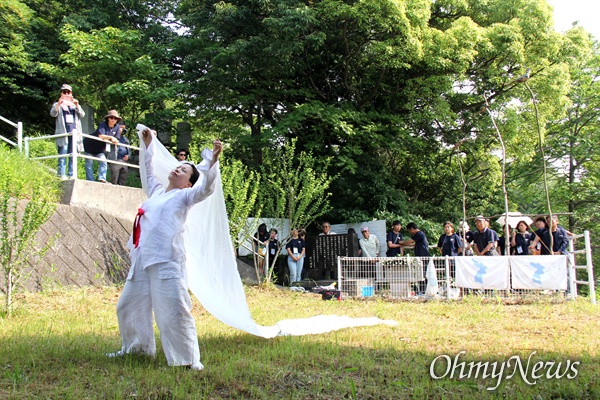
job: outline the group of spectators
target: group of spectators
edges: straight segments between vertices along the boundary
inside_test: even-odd
[[[523,220],[518,222],[515,228],[511,230],[507,255],[552,255],[567,254],[569,232],[559,225],[559,219],[557,215],[552,215],[553,218],[540,216],[534,220],[533,224],[536,229],[530,230],[529,224]],[[466,243],[458,245],[458,250],[447,252],[442,251],[442,255],[459,255],[462,251],[467,255],[471,254],[482,256],[504,255],[507,250],[507,239],[503,231],[500,237],[497,232],[489,227],[489,220],[481,216],[475,217],[476,230],[471,232],[465,223],[463,235]],[[460,235],[456,240],[461,240]],[[445,223],[452,225],[449,221]]]
[[[73,97],[72,87],[67,84],[63,84],[60,89],[60,98],[51,106],[50,115],[55,118],[55,135],[70,134],[56,139],[57,153],[65,157],[58,157],[57,175],[64,180],[73,178],[73,172],[72,157],[63,155],[71,154],[75,143],[77,151],[89,156],[94,157],[99,160],[87,158],[85,162],[86,180],[92,181],[96,180],[94,174],[94,163],[98,162],[97,181],[103,183],[107,183],[108,159],[118,163],[110,163],[111,177],[110,183],[125,186],[129,169],[127,165],[131,157],[131,150],[127,147],[130,143],[126,135],[127,131],[126,124],[116,110],[110,110],[100,123],[97,128],[91,135],[99,139],[94,139],[87,137],[81,140],[82,127],[81,120],[86,115],[78,100]],[[184,149],[179,149],[176,154],[176,158],[180,161],[186,161],[189,153]]]
[[[290,276],[290,284],[302,280],[302,273],[306,251],[306,231],[302,229],[298,229],[294,228],[291,233],[291,238],[286,245],[287,260]],[[277,238],[278,230],[272,227],[268,232],[266,224],[263,223],[259,225],[255,238],[255,250],[258,255],[258,267],[260,275],[264,275],[264,261],[267,251],[269,255],[268,258],[272,260],[279,252],[280,244]]]
[[[86,155],[98,158],[98,182],[107,183],[107,170],[106,153],[113,160],[124,163],[130,159],[130,149],[124,145],[130,145],[126,135],[126,126],[116,110],[110,110],[96,130],[92,135],[103,140],[97,140],[86,137],[81,141],[82,128],[81,119],[86,115],[78,100],[73,97],[72,87],[67,84],[63,84],[60,89],[60,98],[51,106],[50,115],[55,118],[55,135],[67,134],[71,136],[56,138],[57,151],[60,156],[72,153],[74,141],[78,152],[84,151]],[[111,183],[125,185],[129,167],[125,165],[111,163]],[[57,175],[64,179],[73,179],[72,157],[59,157]],[[85,158],[86,180],[95,180],[93,169],[94,159]],[[116,145],[116,149],[111,149],[110,145]],[[65,167],[68,162],[68,165],[65,172]]]
[[[454,223],[447,221],[443,223],[444,233],[440,237],[437,243],[437,248],[443,256],[473,255],[482,256],[504,255],[506,246],[506,238],[489,227],[489,219],[478,215],[475,219],[476,230],[471,232],[467,223],[463,222],[461,234],[455,232]],[[522,220],[511,230],[509,248],[509,255],[538,255],[567,254],[569,232],[559,225],[559,219],[557,215],[553,215],[552,220],[548,217],[537,217],[534,222],[535,230],[531,231],[528,223]],[[425,235],[414,222],[409,223],[406,228],[412,238],[405,240],[401,232],[402,227],[400,221],[396,220],[392,222],[392,228],[387,234],[386,240],[387,248],[386,257],[404,256],[404,246],[414,246],[414,256],[423,257],[430,257],[429,243]],[[361,231],[362,239],[359,240],[359,255],[363,257],[380,257],[380,243],[378,238],[370,232],[368,226],[362,226]],[[331,234],[329,222],[323,225],[324,234]],[[350,228],[349,233],[354,233],[354,229]]]

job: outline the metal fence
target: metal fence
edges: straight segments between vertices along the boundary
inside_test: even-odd
[[[338,257],[338,285],[343,298],[367,298],[376,297],[393,300],[437,299],[456,300],[468,296],[478,296],[505,300],[548,299],[557,300],[574,299],[582,285],[586,285],[590,301],[595,304],[596,298],[589,233],[588,231],[581,235],[576,235],[570,238],[570,251],[567,259],[564,279],[567,283],[567,290],[514,289],[510,284],[506,290],[486,289],[476,289],[465,287],[458,287],[456,283],[456,257],[385,257],[373,258],[355,257]],[[427,272],[434,273],[437,286],[435,294],[427,293]],[[497,256],[504,257],[509,261],[520,256]],[[535,256],[543,265],[545,256]],[[579,259],[584,265],[576,265],[576,255]],[[578,250],[577,245],[584,248]],[[508,277],[510,271],[505,271]]]
[[[19,122],[15,123],[1,116],[0,115],[0,120],[12,126],[17,129],[17,142],[15,142],[1,135],[0,136],[0,140],[1,140],[16,148],[21,152],[22,146],[23,130],[23,126],[22,122]]]

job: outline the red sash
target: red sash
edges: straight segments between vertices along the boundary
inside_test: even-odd
[[[139,208],[136,216],[134,220],[133,229],[133,238],[134,248],[136,248],[139,246],[139,242],[141,231],[141,218],[144,214],[144,210],[140,208]]]

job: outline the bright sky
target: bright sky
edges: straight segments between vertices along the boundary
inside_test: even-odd
[[[579,21],[579,25],[592,34],[596,40],[600,40],[600,0],[546,0],[553,7],[554,11],[555,29],[560,32],[564,32],[572,27],[573,21]]]

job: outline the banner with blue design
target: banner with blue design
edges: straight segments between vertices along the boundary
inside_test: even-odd
[[[533,289],[556,290],[567,290],[567,255],[548,255],[546,256],[523,256],[511,257],[512,285],[513,289]]]
[[[456,264],[456,286],[465,288],[478,289],[486,289],[507,290],[509,287],[509,263],[507,257],[493,256],[475,256],[471,257],[454,257]]]

